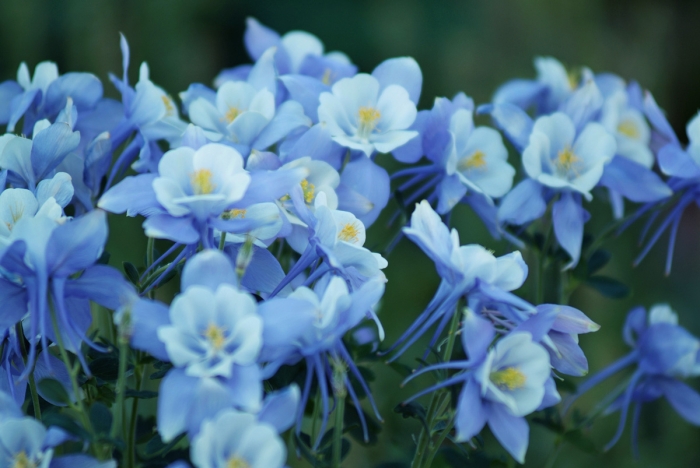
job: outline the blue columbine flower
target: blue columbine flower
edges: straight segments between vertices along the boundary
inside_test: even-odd
[[[403,192],[412,191],[410,195],[405,197],[404,202],[407,206],[423,197],[435,205],[438,213],[445,215],[460,201],[470,205],[483,220],[493,235],[497,238],[501,232],[496,215],[496,208],[492,199],[503,197],[511,188],[515,169],[507,163],[508,153],[498,132],[487,127],[475,127],[473,120],[473,100],[460,92],[453,99],[437,98],[431,111],[421,111],[411,129],[418,131],[421,135],[393,151],[394,157],[401,162],[415,163],[424,155],[432,164],[404,169],[393,174],[392,178],[409,177],[398,189]]]
[[[37,121],[47,118],[53,119],[65,107],[68,100],[72,101],[81,112],[93,109],[102,97],[103,87],[99,79],[91,73],[69,73],[59,76],[56,64],[52,62],[46,61],[38,64],[35,69],[34,76],[30,78],[29,70],[24,61],[20,66],[17,73],[17,81],[6,81],[0,84],[0,124],[6,123],[8,132],[13,132],[20,119],[24,117],[22,134],[30,134]]]
[[[306,362],[306,377],[296,421],[296,432],[300,432],[304,409],[308,400],[313,378],[318,382],[323,408],[322,424],[318,438],[314,443],[314,448],[318,447],[321,435],[325,432],[329,411],[329,383],[333,376],[332,367],[344,367],[343,383],[355,406],[359,408],[359,398],[349,379],[347,370],[358,381],[369,400],[378,418],[378,411],[367,385],[343,342],[343,336],[365,318],[372,318],[382,330],[379,321],[372,309],[384,293],[384,282],[377,278],[368,281],[351,294],[345,281],[337,275],[317,282],[313,290],[302,285],[287,297],[268,300],[260,304],[260,311],[265,323],[261,360],[267,363],[264,369],[265,377],[271,377],[282,364],[294,364],[302,360]],[[364,435],[368,435],[366,423],[362,410],[358,412]]]
[[[417,111],[409,93],[404,87],[397,84],[382,83],[373,75],[359,74],[351,78],[344,78],[333,85],[331,93],[324,93],[320,95],[319,120],[327,125],[333,140],[345,147],[362,151],[369,157],[376,151],[387,153],[404,144],[409,140],[417,136],[417,132],[407,130],[416,118]]]
[[[71,454],[54,457],[54,448],[69,439],[63,432],[54,428],[47,429],[35,419],[27,417],[15,417],[4,415],[0,422],[0,466],[13,468],[18,467],[65,468],[78,466],[88,468],[116,468],[116,462],[112,460],[101,462],[87,455],[81,454]]]
[[[191,458],[194,465],[198,468],[219,468],[234,467],[267,468],[280,468],[284,466],[286,461],[286,446],[273,426],[256,420],[253,414],[244,413],[233,409],[228,409],[218,413],[214,418],[204,421],[201,430],[192,442],[191,451]]]
[[[475,244],[460,246],[458,234],[454,228],[451,232],[426,200],[416,206],[411,218],[411,225],[403,229],[405,234],[412,240],[433,260],[442,279],[437,292],[425,310],[387,352],[402,344],[401,350],[391,359],[396,359],[434,324],[440,321],[431,342],[432,346],[453,315],[457,304],[461,298],[477,291],[482,291],[488,295],[497,297],[500,302],[509,303],[534,311],[534,307],[509,292],[522,286],[527,276],[528,268],[518,251],[497,258],[489,251],[483,247]]]
[[[181,286],[182,293],[173,301],[169,310],[155,303],[138,301],[122,313],[129,313],[133,325],[130,331],[132,347],[146,351],[160,359],[172,362],[176,368],[169,371],[162,382],[158,404],[158,429],[163,440],[170,440],[184,431],[193,437],[199,430],[203,420],[213,417],[221,410],[234,407],[257,412],[262,404],[262,378],[257,361],[261,346],[262,323],[257,313],[255,300],[249,294],[237,290],[237,276],[229,258],[217,250],[206,250],[190,258],[183,270]]]
[[[678,413],[682,417],[692,424],[700,426],[700,395],[680,380],[686,378],[700,375],[700,341],[679,325],[677,315],[667,304],[653,306],[648,313],[641,307],[634,308],[628,314],[623,331],[624,341],[634,349],[628,354],[594,375],[578,387],[577,393],[570,399],[567,406],[584,393],[610,376],[631,365],[637,365],[623,394],[608,409],[609,413],[618,409],[621,413],[620,420],[616,434],[606,447],[607,450],[617,443],[623,432],[631,403],[635,403],[633,422],[633,445],[636,452],[636,428],[642,403],[654,400],[664,396]]]
[[[461,369],[458,373],[444,381],[414,395],[409,401],[443,387],[461,383],[463,386],[458,398],[455,418],[456,440],[461,442],[469,440],[480,432],[486,424],[503,446],[519,463],[523,463],[529,440],[529,428],[524,416],[540,408],[547,395],[548,407],[560,400],[556,390],[546,384],[551,380],[549,356],[543,347],[533,341],[528,332],[513,332],[498,340],[493,347],[489,348],[497,333],[491,323],[467,309],[461,334],[462,342],[469,360],[458,362],[450,362],[428,367],[415,374],[411,378],[429,371],[446,368]]]

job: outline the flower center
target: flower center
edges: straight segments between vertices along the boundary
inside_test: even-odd
[[[326,85],[330,85],[331,83],[331,79],[332,73],[331,69],[326,69],[321,79],[322,83]]]
[[[10,468],[36,468],[37,465],[30,460],[25,451],[20,451],[14,458],[13,463]]]
[[[521,388],[525,385],[527,378],[521,371],[513,367],[507,367],[505,369],[491,373],[489,377],[492,383],[502,390],[515,390]]]
[[[637,139],[641,136],[638,129],[634,123],[628,120],[624,120],[618,125],[617,130],[620,134],[624,135],[630,138]]]
[[[458,170],[462,172],[464,171],[468,171],[471,169],[485,169],[487,163],[485,159],[485,153],[480,150],[477,150],[469,156],[461,160],[458,166]]]
[[[232,106],[230,107],[229,107],[222,120],[224,120],[228,123],[230,123],[234,121],[242,112],[241,110],[236,107]]]
[[[193,190],[196,195],[203,195],[212,193],[215,190],[216,186],[211,180],[213,175],[209,169],[201,169],[196,171],[190,175],[191,183]]]
[[[366,107],[361,107],[358,112],[359,124],[358,134],[364,138],[368,137],[371,132],[376,128],[377,122],[381,117],[381,113],[376,109],[367,105]]]
[[[305,179],[300,182],[302,188],[305,202],[309,204],[313,201],[315,194],[315,185],[311,183]]]
[[[225,334],[225,330],[221,327],[211,322],[206,329],[203,334],[210,343],[214,349],[218,351],[222,349],[224,345],[226,337]]]
[[[575,154],[569,146],[567,146],[559,152],[554,162],[558,169],[564,172],[568,172],[573,169],[574,165],[578,164],[581,160]]]
[[[226,466],[226,468],[250,468],[250,464],[246,461],[240,457],[235,455],[228,459]]]
[[[358,236],[359,232],[357,228],[355,223],[346,223],[338,234],[338,239],[347,242],[355,243],[359,242]]]
[[[166,114],[168,116],[173,116],[175,113],[175,108],[173,104],[173,102],[170,97],[166,95],[162,95],[161,98],[165,106]]]

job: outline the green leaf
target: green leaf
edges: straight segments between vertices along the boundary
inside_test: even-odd
[[[136,267],[130,262],[124,261],[123,264],[123,268],[129,280],[135,285],[139,285],[140,282],[139,279],[140,276]]]
[[[154,380],[162,379],[172,367],[173,367],[171,363],[159,361],[153,364],[157,371],[153,373],[149,376],[149,379]]]
[[[91,440],[90,434],[76,421],[64,414],[56,412],[46,412],[42,414],[42,420],[45,426],[56,426],[66,431],[67,432],[76,436],[83,440]]]
[[[101,255],[97,261],[96,263],[99,264],[107,265],[109,262],[110,256],[111,256],[109,252],[105,250]]]
[[[157,398],[159,392],[151,391],[139,391],[132,389],[127,389],[125,393],[125,398],[149,399]]]
[[[587,263],[587,267],[588,277],[594,274],[604,267],[611,259],[612,255],[609,251],[603,249],[599,249],[594,252],[590,257]]]
[[[112,414],[108,408],[103,404],[95,401],[90,408],[90,420],[93,428],[98,435],[106,435],[110,433],[113,421],[112,420]]]
[[[593,276],[587,279],[585,284],[595,289],[602,295],[609,298],[618,299],[628,297],[631,293],[631,289],[623,283],[615,279],[606,276],[599,275]]]
[[[581,430],[577,429],[564,433],[564,439],[571,444],[577,448],[587,453],[593,453],[591,454],[601,453],[600,449],[599,449],[591,439],[585,436]]]
[[[49,401],[54,401],[67,404],[71,401],[67,391],[61,383],[54,379],[50,378],[46,378],[38,381],[38,388],[44,398]]]
[[[119,359],[115,356],[101,356],[90,362],[88,366],[92,375],[105,381],[117,381],[119,374]]]

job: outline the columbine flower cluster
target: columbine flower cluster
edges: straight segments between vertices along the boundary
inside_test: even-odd
[[[393,346],[381,350],[395,361],[434,327],[424,360],[448,337],[443,362],[425,366],[416,374],[435,372],[446,378],[413,396],[445,394],[447,387],[459,386],[459,395],[443,432],[455,428],[455,443],[471,441],[487,424],[505,449],[523,463],[530,433],[525,416],[560,402],[556,378],[586,375],[589,367],[577,337],[600,328],[585,313],[567,305],[524,299],[514,294],[527,280],[528,268],[519,250],[499,257],[478,244],[461,245],[457,231],[448,227],[450,214],[459,202],[471,206],[492,233],[522,247],[531,224],[551,229],[570,269],[582,261],[584,225],[590,216],[583,205],[601,192],[609,198],[615,218],[624,216],[624,200],[645,204],[635,217],[654,210],[676,191],[681,199],[650,240],[643,256],[670,224],[674,234],[685,206],[698,199],[700,122],[696,116],[687,127],[691,145],[684,149],[650,95],[643,97],[639,85],[585,69],[575,79],[553,58],[536,59],[537,79],[509,81],[496,92],[492,103],[477,107],[465,94],[436,99],[431,110],[417,110],[423,75],[413,58],[390,58],[364,74],[341,52],[326,53],[320,39],[300,30],[281,35],[249,18],[244,43],[254,63],[221,71],[211,87],[194,82],[175,99],[152,81],[145,61],[134,86],[129,81],[130,49],[121,36],[122,75],[109,75],[122,100],[104,98],[102,81],[88,73],[59,74],[55,63],[41,62],[31,77],[26,64],[20,65],[16,79],[0,83],[0,122],[7,128],[0,143],[0,466],[116,466],[113,457],[132,467],[142,431],[138,400],[158,395],[155,428],[141,457],[165,464],[188,455],[174,449],[184,436],[189,439],[189,461],[196,467],[282,467],[288,451],[280,435],[292,427],[298,452],[318,462],[332,458],[339,467],[348,415],[357,416],[363,441],[370,440],[374,419],[361,408],[364,398],[380,420],[365,370],[358,362],[364,344],[376,351],[385,334],[377,312],[385,288],[387,259],[365,247],[367,231],[390,201],[391,179],[402,180],[396,189],[401,207],[413,213],[401,232],[432,258],[442,281],[433,299]],[[646,322],[643,311],[632,311],[624,335],[633,352],[579,388],[579,394],[625,365],[638,365],[626,391],[609,409],[622,409],[620,436],[630,404],[665,396],[687,420],[699,424],[697,396],[676,379],[697,374],[698,341],[678,326],[673,313],[655,307]],[[144,265],[124,264],[125,275],[109,265],[107,212],[142,217],[149,250]],[[516,172],[500,132],[474,123],[474,112],[488,114],[522,157],[522,178],[513,186]],[[419,440],[415,461],[430,464],[431,428]],[[173,298],[155,298],[155,291],[179,274],[180,290]],[[406,166],[390,176],[376,161],[387,152]],[[541,245],[542,267],[553,249]],[[654,172],[655,155],[667,181]],[[333,437],[326,432],[333,413]]]

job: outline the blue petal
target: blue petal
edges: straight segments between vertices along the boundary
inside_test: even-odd
[[[66,105],[66,100],[69,96],[78,108],[92,108],[102,98],[103,92],[103,87],[101,82],[95,75],[88,73],[79,73],[74,72],[64,74],[52,82],[47,91],[45,98],[45,112],[49,115],[53,115]]]
[[[117,466],[116,461],[112,460],[104,461],[99,461],[85,454],[71,454],[69,455],[65,455],[52,458],[48,468],[116,468]]]
[[[639,306],[634,308],[628,312],[623,329],[623,337],[625,342],[630,346],[634,346],[636,340],[645,330],[647,326],[646,311],[643,307]]]
[[[66,277],[93,265],[101,255],[107,238],[107,226],[106,213],[101,210],[95,210],[57,227],[53,232],[46,247],[46,264],[54,276]]]
[[[537,219],[544,215],[547,207],[544,197],[543,186],[532,179],[525,179],[517,185],[502,199],[498,212],[498,219],[502,222],[517,225],[522,225]]]
[[[263,150],[278,142],[292,131],[300,127],[310,127],[312,122],[304,113],[304,110],[299,102],[291,101],[287,101],[278,108],[274,117],[260,133],[253,143],[253,148]]]
[[[468,441],[482,430],[486,422],[488,414],[481,398],[480,389],[480,385],[472,378],[468,378],[458,398],[457,409],[455,419],[456,432],[455,436],[457,442],[464,442]]]
[[[545,85],[534,80],[520,79],[514,79],[501,86],[496,92],[492,100],[494,104],[498,105],[507,103],[512,104],[520,108],[525,109],[532,105],[543,96],[547,89]]]
[[[31,106],[35,105],[41,100],[41,90],[37,89],[32,89],[14,97],[11,104],[11,111],[7,126],[7,132],[13,132],[17,123]]]
[[[192,257],[186,264],[182,272],[181,289],[183,291],[192,286],[199,285],[210,289],[214,292],[221,284],[237,285],[237,279],[234,267],[229,257],[217,250],[208,249],[201,252]]]
[[[488,424],[494,435],[505,449],[520,463],[524,463],[529,440],[529,426],[524,418],[513,416],[505,406],[500,404],[491,404],[489,408]]]
[[[409,97],[414,104],[418,104],[421,92],[423,77],[418,63],[412,57],[402,57],[385,60],[373,70],[372,75],[379,81],[380,87],[379,93],[388,86],[393,84],[400,85],[408,91]]]
[[[193,227],[193,219],[184,217],[182,218],[176,218],[166,214],[158,214],[150,217],[144,221],[143,226],[146,233],[150,237],[170,239],[172,241],[184,244],[194,244],[200,239],[200,233]]]
[[[27,303],[28,299],[26,289],[23,287],[0,277],[0,298],[2,299],[3,311],[0,315],[0,333],[3,331],[12,327],[27,313],[28,309]]]
[[[405,144],[393,150],[392,154],[397,161],[408,164],[412,164],[418,162],[424,154],[423,147],[423,136],[429,117],[430,111],[424,110],[423,111],[419,111],[413,124],[407,129],[409,130],[419,131],[419,136],[410,140]]]
[[[478,107],[477,114],[490,114],[494,120],[495,125],[503,132],[509,140],[518,150],[522,152],[524,148],[528,146],[530,135],[532,131],[533,123],[531,117],[518,107],[512,104],[499,104],[495,105],[485,105]]]
[[[62,123],[56,123],[40,132],[34,137],[31,152],[31,160],[36,180],[40,180],[47,176],[49,172],[56,168],[70,152],[77,148],[80,142],[80,133],[72,131],[69,125]]]
[[[371,159],[363,157],[350,162],[345,167],[340,178],[342,187],[346,190],[338,190],[338,209],[352,212],[367,228],[375,221],[383,208],[387,205],[390,195],[390,179],[385,169],[375,163]],[[360,194],[367,203],[364,207],[359,207],[351,201],[358,198],[354,196]]]
[[[273,254],[268,250],[255,245],[254,244],[252,261],[246,269],[241,281],[241,285],[251,291],[257,293],[270,294],[286,275],[279,262]],[[242,244],[235,244],[225,249],[235,259]]]
[[[157,331],[160,327],[170,325],[169,308],[165,305],[159,302],[145,299],[138,299],[131,307],[132,333],[130,339],[130,344],[133,348],[145,351],[161,361],[169,361],[170,359],[164,343],[157,338]]]
[[[486,354],[489,347],[495,336],[495,329],[491,322],[483,318],[468,308],[462,320],[461,336],[462,342],[468,358],[470,362],[475,363],[480,361]]]
[[[700,427],[700,395],[690,387],[680,381],[668,379],[662,379],[659,383],[666,397],[671,405],[681,417],[690,423]]]
[[[284,389],[268,394],[264,401],[263,407],[257,417],[258,421],[270,424],[276,429],[278,433],[282,433],[292,426],[295,420],[296,412],[300,397],[300,392],[299,388],[296,384],[292,384]]]
[[[677,144],[670,143],[663,146],[659,151],[657,155],[660,169],[665,174],[669,176],[673,176],[685,179],[688,178],[694,178],[700,176],[700,168],[693,158]]]
[[[673,191],[664,183],[660,177],[651,170],[636,162],[624,157],[619,156],[615,156],[611,162],[606,165],[600,181],[600,184],[621,193],[625,197],[635,202],[650,202],[657,201],[672,195]],[[696,172],[698,169],[696,165]]]
[[[644,100],[644,111],[646,116],[649,120],[656,131],[657,131],[663,136],[667,143],[673,143],[677,146],[680,146],[678,139],[670,124],[666,118],[663,112],[658,106],[650,92],[646,92]]]
[[[305,131],[296,139],[289,138],[281,144],[281,154],[286,162],[308,156],[315,160],[325,161],[337,170],[340,170],[343,158],[346,153],[346,148],[333,141],[326,125],[317,124]]]
[[[175,369],[168,372],[161,382],[159,392],[157,415],[158,430],[164,442],[168,442],[186,430],[190,417],[191,407],[197,404],[198,379],[186,375],[184,369]],[[151,341],[157,341],[152,336]]]
[[[305,114],[311,118],[314,123],[318,123],[318,117],[319,97],[322,92],[330,92],[330,87],[316,79],[308,76],[300,75],[286,75],[279,78],[287,89],[292,99],[302,105]]]
[[[564,192],[559,200],[554,203],[552,213],[554,232],[557,239],[560,245],[571,257],[571,262],[564,267],[566,269],[572,268],[578,263],[581,251],[583,236],[583,226],[587,219],[588,215],[581,205],[581,197],[570,192]]]
[[[575,338],[570,334],[550,331],[548,336],[556,346],[557,352],[550,352],[550,360],[552,367],[561,373],[576,376],[585,376],[588,372],[588,363],[586,357]]]
[[[126,281],[121,273],[114,268],[106,265],[94,265],[84,271],[79,278],[67,281],[65,288],[65,295],[89,299],[99,304],[112,310],[117,310],[129,300],[137,295],[135,289],[130,283]]]
[[[533,315],[510,332],[526,331],[530,333],[534,342],[539,342],[551,329],[557,315],[556,309],[542,308],[537,308],[537,313]]]
[[[163,211],[157,199],[152,186],[153,181],[159,175],[155,174],[142,174],[140,175],[127,177],[110,189],[102,196],[98,202],[98,207],[107,211],[114,213],[122,213],[126,212],[128,216],[134,216],[138,214],[145,214],[157,208]]]
[[[8,80],[0,83],[0,124],[6,124],[10,118],[11,106],[12,100],[23,92],[22,87],[15,81]]]

